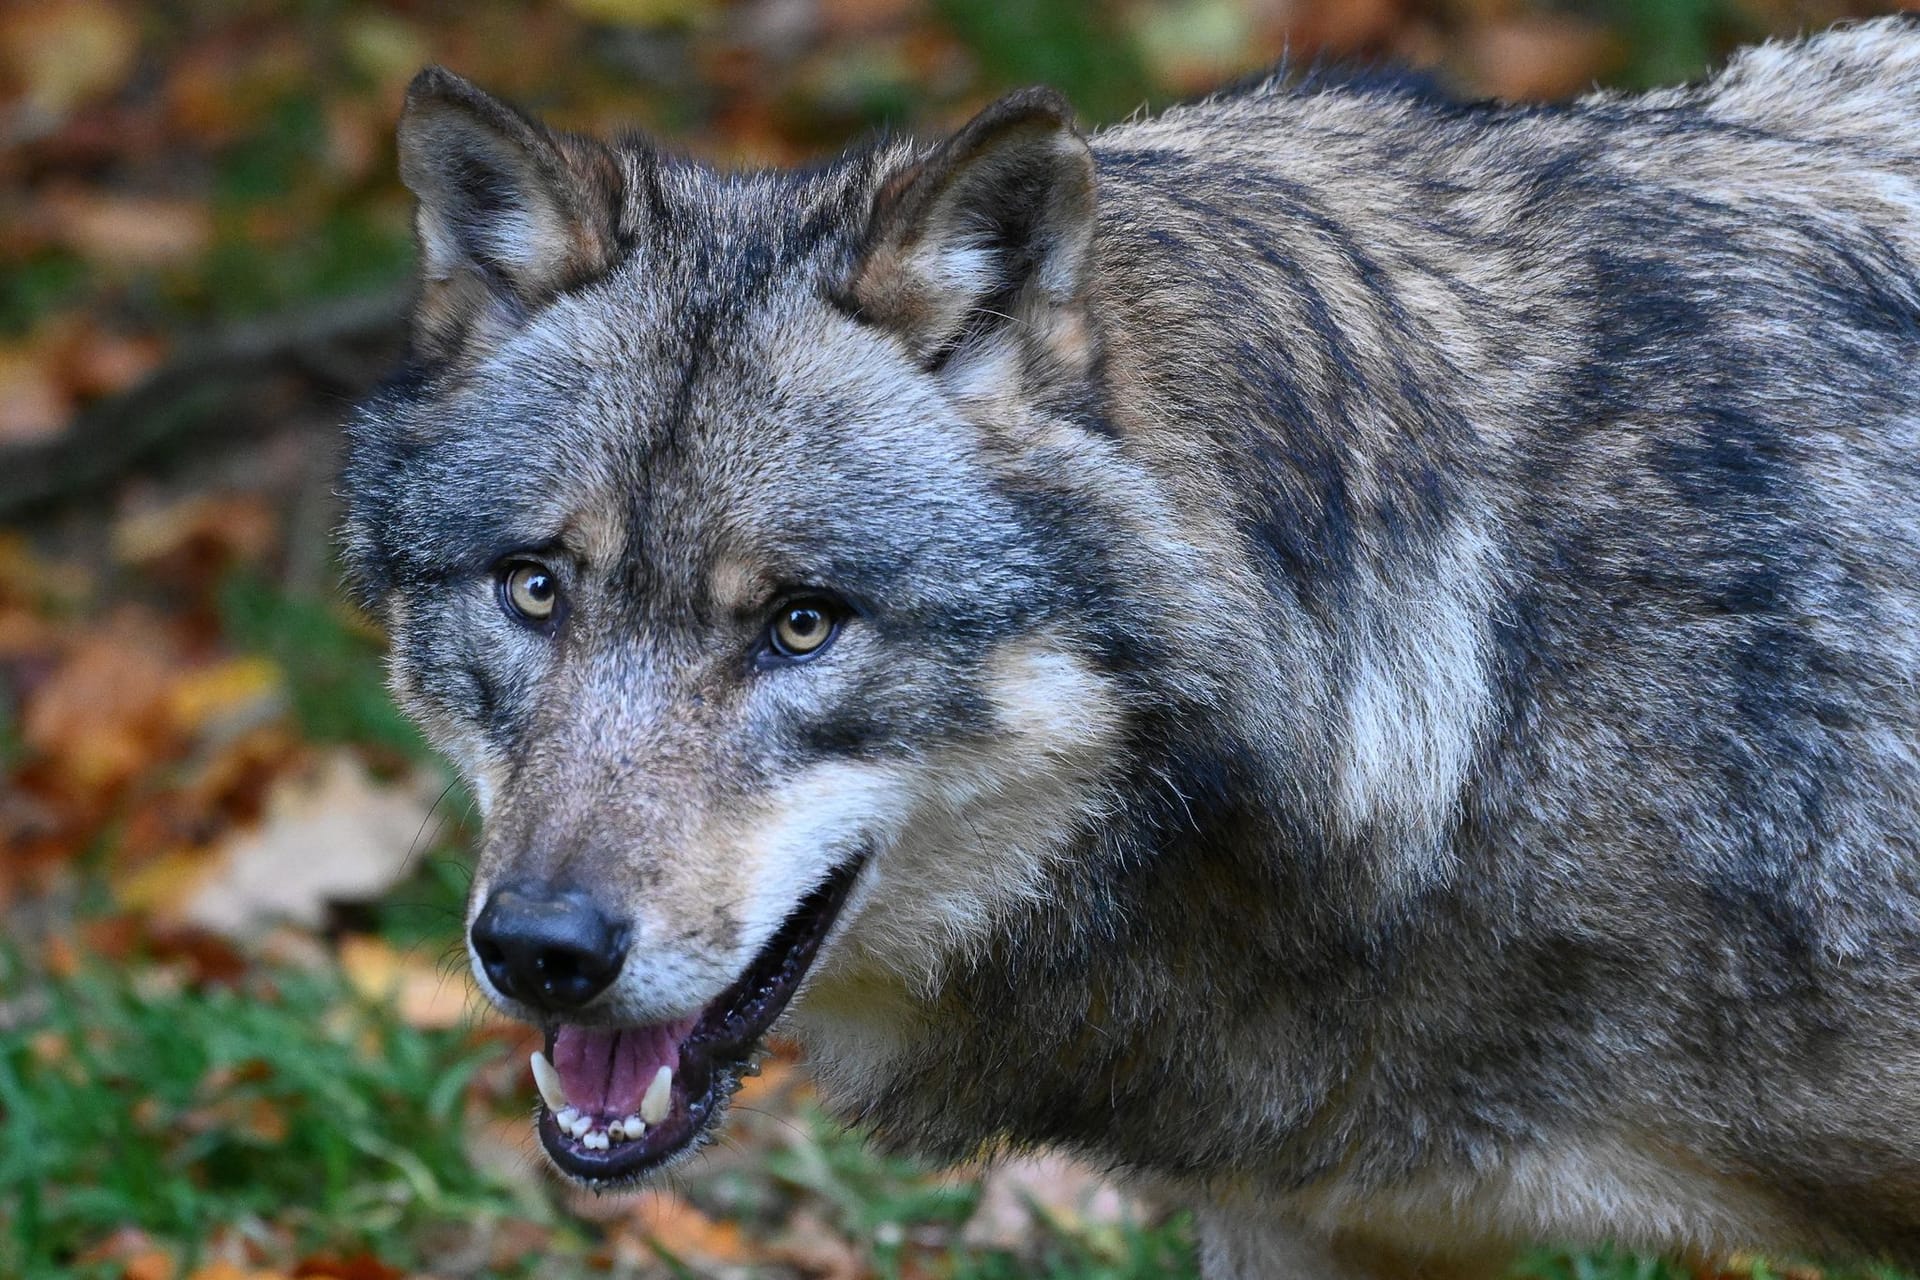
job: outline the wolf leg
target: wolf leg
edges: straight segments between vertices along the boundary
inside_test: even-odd
[[[1348,1231],[1329,1236],[1280,1217],[1210,1208],[1197,1214],[1201,1271],[1205,1280],[1498,1280],[1511,1260],[1511,1250],[1493,1247],[1414,1252]]]

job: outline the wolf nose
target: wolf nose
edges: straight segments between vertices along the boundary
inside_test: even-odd
[[[608,919],[585,895],[573,892],[550,892],[533,886],[509,885],[494,889],[470,929],[471,943],[489,979],[501,993],[524,1004],[548,1010],[576,1009],[603,991],[620,971],[626,949],[625,929]]]

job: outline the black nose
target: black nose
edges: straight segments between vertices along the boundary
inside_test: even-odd
[[[490,980],[502,994],[528,1005],[550,1010],[576,1009],[603,991],[619,973],[626,949],[626,931],[603,914],[586,895],[521,884],[496,887],[470,928],[471,942]]]

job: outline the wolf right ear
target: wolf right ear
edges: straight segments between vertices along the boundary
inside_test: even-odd
[[[421,291],[414,322],[415,344],[428,357],[447,357],[474,343],[499,339],[539,303],[610,268],[619,258],[625,182],[615,155],[599,142],[549,131],[455,74],[436,67],[422,71],[410,84],[397,136],[401,179],[417,198],[415,228],[421,262]]]
[[[1065,99],[1051,89],[1035,88],[1010,95],[989,106],[932,154],[886,180],[876,194],[865,246],[848,290],[862,317],[893,330],[921,362],[937,368],[966,354],[1041,354],[1052,369],[1084,367],[1091,351],[1082,309],[1091,256],[1095,191],[1094,159]]]

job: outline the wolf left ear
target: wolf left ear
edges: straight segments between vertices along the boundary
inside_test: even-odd
[[[415,226],[421,262],[421,294],[415,317],[416,342],[429,356],[449,356],[477,340],[495,338],[552,295],[604,272],[618,259],[625,177],[612,152],[597,142],[548,130],[449,71],[429,67],[410,83],[397,136],[401,179],[417,198]]]
[[[936,368],[994,342],[1011,343],[1060,365],[1083,366],[1091,355],[1082,306],[1091,255],[1095,200],[1095,162],[1065,99],[1050,89],[1038,88],[1016,93],[989,106],[932,154],[885,181],[875,196],[868,237],[848,290],[862,317],[896,332],[920,362]]]

